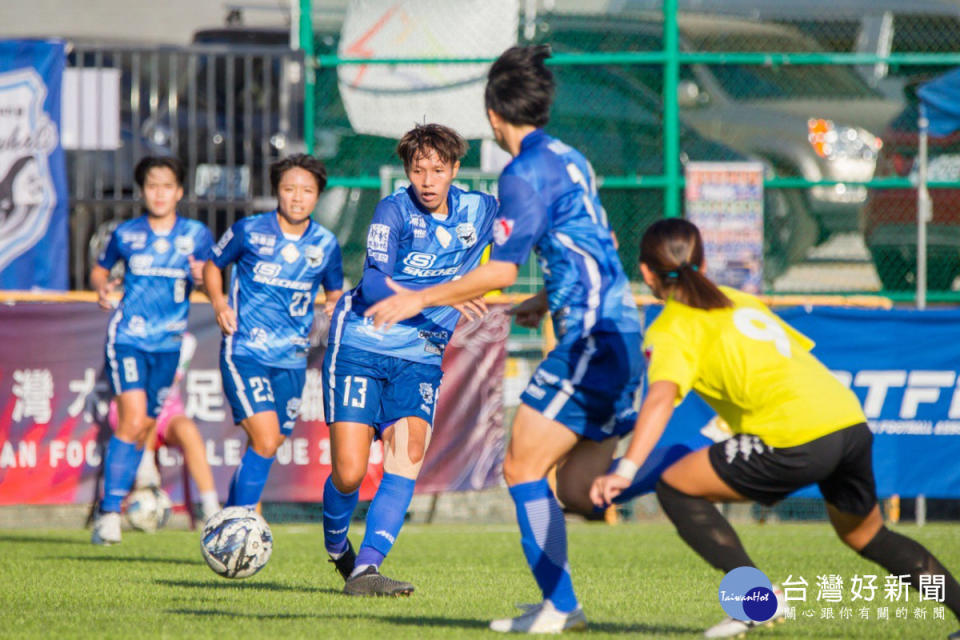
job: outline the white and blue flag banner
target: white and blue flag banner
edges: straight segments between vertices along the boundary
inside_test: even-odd
[[[65,44],[60,41],[34,40],[0,40],[0,289],[15,290],[46,289],[64,290],[68,284],[68,196],[64,153],[60,142],[61,86],[65,60]]]
[[[853,390],[860,400],[874,436],[873,459],[878,495],[883,498],[895,494],[908,497],[960,498],[960,387],[960,310],[882,310],[827,307],[797,308],[776,310],[784,320],[817,343],[813,352],[841,382]],[[677,409],[660,444],[687,443],[700,432],[715,440],[722,436],[711,409],[693,393]],[[647,327],[661,308],[651,306],[647,311]],[[819,495],[814,487],[801,491],[799,495]]]

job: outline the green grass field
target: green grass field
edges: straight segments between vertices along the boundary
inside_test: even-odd
[[[231,581],[217,577],[201,560],[197,532],[163,531],[153,536],[126,531],[120,547],[92,548],[87,531],[0,531],[0,637],[100,638],[161,637],[243,638],[248,637],[360,638],[495,637],[485,627],[491,618],[515,614],[514,603],[538,601],[538,592],[524,562],[515,527],[507,525],[420,525],[407,527],[384,567],[385,574],[413,581],[418,591],[408,599],[354,599],[339,594],[342,583],[323,554],[319,525],[274,525],[275,546],[269,565],[259,574],[247,580]],[[720,576],[692,553],[665,522],[610,526],[599,524],[571,524],[569,540],[574,581],[591,624],[589,637],[695,638],[723,616],[716,597]],[[737,525],[751,555],[774,581],[801,574],[810,584],[806,605],[797,605],[816,614],[750,633],[757,638],[943,638],[959,626],[947,610],[946,621],[933,619],[935,602],[923,602],[927,620],[914,619],[918,593],[910,591],[909,620],[895,620],[895,605],[890,604],[890,621],[861,620],[845,585],[843,602],[833,606],[836,620],[821,620],[821,603],[816,602],[817,574],[839,574],[847,584],[854,574],[885,573],[841,546],[825,523],[809,524]],[[903,525],[899,530],[923,542],[949,567],[960,571],[960,536],[956,525],[928,525],[922,529]],[[853,620],[840,620],[839,607],[848,605],[855,611]],[[872,609],[884,603],[881,589]],[[354,527],[354,540],[363,527]]]

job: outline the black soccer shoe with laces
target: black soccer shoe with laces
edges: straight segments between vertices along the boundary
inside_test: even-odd
[[[371,565],[358,575],[348,578],[342,593],[353,596],[408,596],[414,592],[414,586],[406,582],[394,580],[380,574],[377,567]]]
[[[352,545],[348,539],[348,543],[346,551],[337,559],[330,557],[329,562],[333,563],[337,571],[342,576],[344,580],[348,580],[355,566],[356,554]]]

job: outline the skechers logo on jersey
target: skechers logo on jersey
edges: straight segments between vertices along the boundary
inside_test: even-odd
[[[459,269],[458,266],[449,267],[445,268],[431,269],[436,260],[437,255],[418,252],[411,252],[403,260],[404,265],[402,272],[406,274],[421,277],[445,276],[456,274]]]
[[[188,272],[183,269],[168,267],[151,267],[153,257],[146,255],[139,255],[132,258],[129,263],[130,272],[138,276],[148,276],[179,279],[188,277]]]
[[[258,262],[254,267],[254,281],[264,285],[304,291],[309,291],[312,285],[308,282],[299,282],[283,278],[275,277],[282,271],[282,265],[265,262]]]
[[[395,537],[385,530],[376,530],[375,534],[383,537],[388,540],[391,544],[395,543]]]

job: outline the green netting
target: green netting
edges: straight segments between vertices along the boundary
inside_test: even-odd
[[[593,163],[600,180],[602,200],[620,243],[621,259],[632,278],[637,279],[637,241],[648,223],[664,215],[666,189],[682,189],[682,167],[691,161],[761,160],[767,169],[764,224],[765,285],[770,292],[885,292],[904,299],[916,288],[916,190],[909,187],[916,172],[916,84],[960,63],[960,10],[933,12],[838,10],[828,18],[795,7],[791,10],[761,4],[747,15],[679,14],[679,153],[680,181],[672,186],[664,176],[664,65],[663,18],[658,12],[591,15],[538,15],[533,41],[551,44],[558,54],[553,66],[559,88],[547,131],[583,151]],[[354,134],[340,100],[337,82],[337,33],[315,33],[316,52],[324,64],[317,69],[316,153],[330,164],[332,192],[327,201],[333,208],[324,221],[333,225],[343,244],[347,277],[355,281],[362,266],[365,230],[380,194],[379,167],[396,164],[393,139]],[[953,299],[960,270],[960,204],[953,189],[960,185],[960,139],[931,140],[934,217],[929,233],[928,287],[934,299]],[[538,273],[532,264],[522,276],[519,289],[533,291]],[[480,141],[473,140],[463,167],[479,167]],[[592,64],[603,53],[618,63]]]

